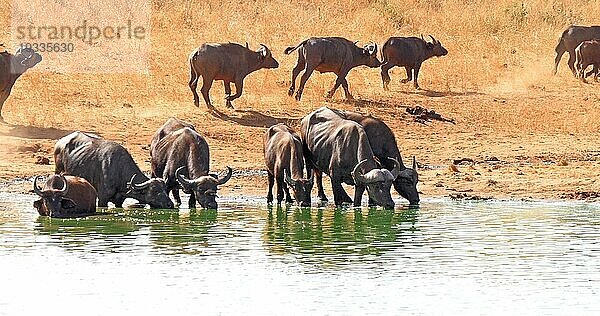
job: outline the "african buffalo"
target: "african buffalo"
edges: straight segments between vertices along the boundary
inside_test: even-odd
[[[342,187],[342,183],[355,185],[354,206],[360,206],[364,189],[368,192],[370,205],[375,204],[388,208],[394,208],[394,203],[390,194],[390,189],[393,181],[397,178],[401,171],[399,162],[393,158],[386,158],[393,161],[395,166],[391,171],[384,168],[379,169],[376,160],[365,131],[362,126],[354,121],[343,119],[334,111],[326,107],[321,107],[303,118],[301,122],[301,134],[308,171],[314,168],[329,175],[331,180],[335,204],[339,205],[345,202],[353,202]]]
[[[10,94],[12,88],[18,78],[29,69],[33,67],[42,60],[42,56],[30,48],[19,48],[14,55],[7,52],[0,53],[0,123],[4,122],[1,111],[4,104]]]
[[[585,70],[589,65],[593,65],[592,73],[594,74],[594,78],[597,83],[598,79],[598,69],[600,66],[600,40],[592,40],[588,41],[583,41],[575,50],[576,57],[576,61],[575,66],[576,66],[577,76],[584,82],[586,82],[585,77]]]
[[[186,193],[190,193],[189,208],[194,208],[196,201],[204,208],[217,209],[216,195],[218,186],[227,182],[231,178],[232,169],[228,167],[228,174],[222,179],[209,174],[209,146],[203,137],[190,127],[185,127],[168,134],[158,142],[153,149],[151,163],[152,176],[165,179],[167,192],[171,191],[178,205],[180,205],[181,201],[178,190],[180,185]]]
[[[358,66],[365,65],[372,68],[379,67],[381,64],[377,57],[377,44],[369,44],[361,48],[354,43],[346,39],[338,37],[313,37],[301,42],[298,46],[285,48],[284,54],[289,54],[298,49],[298,58],[297,63],[292,72],[292,78],[291,85],[288,92],[289,97],[293,95],[295,88],[295,81],[300,72],[304,70],[295,98],[300,101],[306,82],[315,69],[321,73],[332,72],[338,76],[334,86],[326,96],[330,99],[341,84],[343,88],[347,99],[353,98],[349,91],[348,84],[346,77],[350,70]]]
[[[59,174],[50,176],[46,181],[43,188],[40,188],[37,183],[41,176],[37,176],[34,180],[33,187],[34,192],[42,198],[34,202],[34,206],[40,215],[61,218],[66,218],[87,216],[95,214],[97,194],[95,189],[89,182],[82,178],[73,176]]]
[[[226,98],[226,107],[233,108],[231,102],[241,96],[243,87],[244,78],[249,74],[257,70],[264,68],[278,68],[279,64],[273,57],[271,52],[265,45],[261,44],[259,49],[255,52],[244,46],[233,43],[207,43],[202,45],[191,53],[189,58],[190,66],[190,78],[189,85],[194,97],[194,103],[198,108],[199,104],[199,97],[196,91],[199,78],[202,75],[203,81],[201,92],[209,110],[213,110],[209,95],[209,91],[214,80],[222,80],[224,84]],[[236,89],[236,94],[231,95],[231,82],[235,83]]]
[[[157,143],[163,138],[170,133],[177,130],[187,127],[192,128],[190,129],[195,130],[195,127],[191,123],[171,117],[156,131],[151,140],[150,149],[150,153],[151,157]]]
[[[393,170],[396,162],[387,158],[393,158],[399,162],[401,171],[393,182],[394,189],[404,198],[408,200],[410,204],[415,205],[419,203],[419,194],[417,190],[418,176],[416,169],[416,161],[413,156],[412,169],[405,167],[394,135],[390,128],[382,121],[372,116],[365,116],[355,112],[336,110],[330,110],[342,118],[354,121],[362,126],[368,138],[372,150],[380,165],[389,170]],[[318,195],[321,200],[326,201],[327,199],[323,191],[321,172],[316,171],[315,174],[318,191]]]
[[[438,40],[429,35],[433,42],[426,42],[423,37],[419,38],[415,37],[392,37],[387,40],[383,46],[382,51],[383,62],[381,66],[381,75],[384,89],[389,91],[389,83],[391,80],[388,71],[395,66],[404,67],[407,74],[407,79],[402,79],[401,82],[406,83],[412,81],[414,72],[414,88],[419,90],[418,77],[421,65],[426,60],[432,57],[439,57],[447,55],[448,51],[444,48]]]
[[[114,203],[116,207],[121,207],[126,198],[132,198],[137,200],[141,203],[148,204],[153,208],[174,208],[173,204],[166,192],[164,180],[154,178],[148,179],[137,166],[129,152],[122,146],[115,142],[106,140],[94,135],[76,131],[62,138],[56,143],[54,152],[55,166],[55,173],[66,173],[84,178],[92,184],[98,192],[98,207],[107,207],[109,202]],[[136,179],[141,182],[135,184]]]
[[[582,42],[587,40],[600,39],[600,26],[569,26],[562,34],[555,49],[556,53],[555,62],[553,73],[556,74],[558,66],[562,56],[565,52],[569,53],[568,65],[574,75],[577,76],[575,65],[575,61],[576,57],[575,52],[576,47]]]
[[[301,139],[293,130],[284,124],[280,123],[269,128],[265,133],[263,140],[263,149],[268,175],[268,181],[269,185],[267,197],[267,202],[272,204],[273,198],[272,190],[275,180],[277,181],[277,200],[279,204],[282,202],[285,190],[286,201],[290,203],[292,202],[288,187],[291,187],[295,200],[303,207],[310,207],[311,203],[311,192],[313,184],[313,179],[312,175],[306,180],[303,175],[304,171],[304,159]]]

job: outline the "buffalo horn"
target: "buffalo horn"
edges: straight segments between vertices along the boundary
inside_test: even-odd
[[[415,170],[416,170],[417,167],[416,158],[417,157],[413,156],[412,169]]]
[[[135,172],[132,176],[132,177],[129,184],[131,190],[132,189],[141,190],[146,188],[150,185],[149,181],[144,182],[139,184],[135,184],[134,181],[135,178],[137,174]]]
[[[63,187],[60,191],[63,195],[67,193],[68,189],[68,182],[63,174],[59,174],[60,177],[63,182]]]
[[[40,189],[37,184],[38,179],[43,178],[40,176],[36,176],[33,183],[33,187],[34,191],[37,195],[42,196],[42,193]]]
[[[296,181],[294,180],[293,179],[290,174],[286,169],[284,172],[284,175],[285,173],[284,179],[287,184],[291,186],[295,186],[296,185]]]
[[[217,185],[221,185],[227,182],[232,176],[232,168],[228,166],[227,165],[228,171],[227,175],[223,178],[219,180],[218,179]]]
[[[386,159],[388,159],[394,162],[394,167],[392,171],[391,172],[394,179],[396,179],[399,175],[401,171],[401,167],[399,161],[394,158],[389,157]]]
[[[356,165],[352,172],[352,175],[356,184],[361,183],[365,183],[365,179],[363,175],[359,170],[359,167],[369,159],[364,159]]]
[[[431,35],[428,35],[432,40],[433,43],[436,43],[437,42],[435,38]]]
[[[181,174],[182,170],[186,167],[182,166],[178,168],[175,173],[177,179],[180,183],[182,185],[185,187],[189,187],[193,184],[191,180],[187,179],[184,175]]]
[[[269,53],[269,49],[263,44],[260,44],[261,48],[260,51],[262,52],[260,52],[263,57],[267,57]]]

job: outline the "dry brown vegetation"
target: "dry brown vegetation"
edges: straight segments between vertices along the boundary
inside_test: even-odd
[[[596,144],[599,134],[600,84],[583,84],[574,79],[567,69],[565,55],[557,76],[551,76],[555,44],[568,24],[600,25],[600,1],[468,1],[415,0],[411,1],[288,1],[154,0],[152,4],[152,47],[149,75],[109,74],[78,74],[29,72],[18,81],[4,107],[4,116],[13,126],[0,126],[0,176],[4,179],[53,171],[53,166],[34,165],[39,156],[50,157],[55,139],[73,130],[93,131],[121,143],[131,150],[144,169],[149,169],[147,147],[152,133],[171,115],[193,122],[207,138],[212,149],[213,168],[220,169],[227,164],[238,168],[263,169],[261,137],[265,127],[280,120],[290,122],[323,105],[372,114],[384,119],[394,130],[404,156],[416,155],[420,164],[431,167],[421,171],[420,189],[425,196],[446,195],[456,190],[496,196],[559,198],[574,191],[599,191],[600,157]],[[324,97],[336,78],[330,74],[312,74],[300,104],[286,94],[296,55],[284,56],[283,49],[311,36],[341,36],[364,43],[374,41],[381,45],[389,36],[415,35],[432,34],[449,50],[448,56],[427,61],[421,71],[420,84],[424,90],[414,91],[411,84],[401,85],[398,80],[406,75],[402,69],[394,68],[389,92],[383,91],[378,69],[354,69],[347,78],[357,102],[344,102],[341,90],[327,103]],[[246,77],[244,95],[233,103],[238,111],[225,110],[222,83],[216,82],[211,90],[213,103],[224,114],[217,117],[208,113],[204,104],[196,109],[188,85],[188,54],[202,42],[247,42],[256,50],[261,42],[270,47],[280,63],[280,69],[259,71]],[[433,122],[426,125],[415,122],[405,111],[405,107],[419,105],[456,120],[456,124]],[[0,42],[9,42],[10,1],[0,0]],[[447,169],[453,160],[467,156],[480,163],[471,166],[458,166],[458,172]],[[259,178],[247,180],[261,192],[267,181]],[[499,158],[500,163],[483,161],[491,157]]]

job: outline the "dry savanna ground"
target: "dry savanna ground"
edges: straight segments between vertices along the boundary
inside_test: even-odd
[[[148,145],[153,132],[168,118],[172,116],[193,122],[211,145],[212,169],[221,170],[228,164],[238,170],[263,168],[262,137],[266,127],[279,121],[297,125],[299,118],[322,105],[374,115],[384,120],[394,131],[405,160],[414,155],[421,166],[419,189],[424,197],[445,196],[461,192],[474,196],[491,196],[499,198],[569,198],[594,197],[600,190],[600,151],[597,147],[600,122],[600,84],[579,82],[568,72],[564,55],[558,75],[552,76],[554,48],[561,33],[569,24],[600,25],[600,1],[516,1],[372,0],[368,1],[208,0],[153,0],[152,5],[152,45],[149,74],[78,74],[43,71],[43,62],[20,78],[2,112],[10,125],[0,126],[0,177],[5,188],[14,178],[53,173],[52,149],[56,140],[73,130],[92,131],[127,146],[144,170],[149,170]],[[348,80],[356,101],[345,102],[341,90],[329,102],[323,97],[336,79],[333,75],[315,73],[309,80],[301,103],[287,96],[291,70],[295,64],[296,54],[285,56],[282,50],[310,36],[342,36],[362,44],[372,41],[382,44],[388,36],[431,34],[449,50],[448,56],[427,61],[421,70],[420,83],[423,90],[415,91],[411,84],[400,84],[399,79],[405,77],[404,69],[394,68],[389,92],[383,91],[379,70],[358,67],[349,74]],[[188,54],[202,42],[249,42],[253,50],[263,43],[271,48],[281,68],[255,72],[246,78],[244,93],[235,103],[236,111],[224,108],[222,83],[213,84],[211,98],[221,115],[211,115],[203,103],[196,109],[188,85]],[[264,195],[267,180],[262,177],[238,177],[224,186],[225,191]],[[434,121],[423,124],[406,113],[406,108],[418,105],[433,110],[456,123]],[[10,1],[0,0],[0,42],[9,42]],[[468,158],[472,160],[452,168],[454,160]],[[42,158],[50,158],[50,165],[36,164]]]

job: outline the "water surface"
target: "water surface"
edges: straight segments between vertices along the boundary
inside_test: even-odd
[[[375,209],[294,208],[267,208],[260,199],[240,199],[221,202],[219,211],[193,210],[133,210],[111,209],[104,215],[80,219],[52,219],[38,216],[32,206],[33,196],[0,194],[0,315],[62,314],[67,315],[147,314],[182,315],[389,315],[412,314],[448,315],[469,314],[596,315],[600,313],[600,204],[578,203],[518,202],[453,202],[446,200],[424,200],[419,210],[397,207],[394,211]]]

